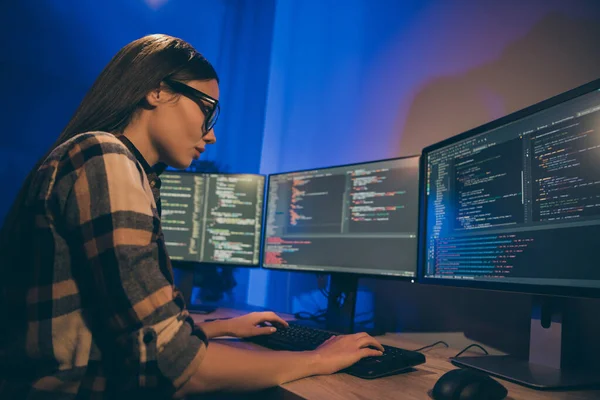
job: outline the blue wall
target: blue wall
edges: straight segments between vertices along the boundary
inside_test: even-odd
[[[0,142],[0,178],[5,186],[0,201],[0,222],[8,210],[26,174],[59,135],[94,80],[113,55],[125,44],[147,34],[164,33],[183,38],[194,46],[212,62],[220,75],[222,112],[216,131],[218,145],[209,147],[202,159],[215,161],[221,170],[232,172],[259,172],[265,107],[275,0],[261,0],[259,8],[254,0],[111,0],[95,1],[63,0],[22,0],[3,4],[0,13],[0,36],[2,40],[0,85],[4,93],[0,98],[3,120]],[[246,302],[248,269],[239,269],[236,274],[238,287],[235,293],[238,301]]]
[[[542,0],[487,0],[343,1],[282,1],[277,2],[260,172],[267,173],[365,161],[419,153],[424,146],[474,127],[596,78],[600,77],[600,58],[597,49],[600,45],[600,3],[596,1]],[[294,311],[299,300],[311,294],[319,299],[314,276],[294,273],[251,271],[249,302]],[[377,284],[372,282],[364,292],[376,290]]]
[[[0,33],[2,41],[0,85],[4,92],[1,105],[4,118],[0,143],[0,177],[10,182],[0,203],[0,220],[2,219],[25,175],[61,132],[86,92],[102,69],[119,49],[129,42],[147,34],[164,33],[179,37],[191,43],[213,63],[221,78],[222,115],[216,130],[219,146],[212,146],[205,154],[207,160],[216,160],[221,167],[231,172],[259,172],[270,49],[274,12],[274,0],[261,1],[261,7],[256,7],[252,0],[107,0],[98,2],[22,0],[3,5],[0,17]]]

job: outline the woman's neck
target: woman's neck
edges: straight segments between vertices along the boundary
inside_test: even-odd
[[[151,166],[153,166],[159,162],[159,155],[149,136],[147,127],[140,118],[131,122],[125,129],[123,133],[127,138],[137,149],[142,155],[146,161]]]

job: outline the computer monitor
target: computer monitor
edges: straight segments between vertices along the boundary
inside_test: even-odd
[[[596,254],[600,241],[600,79],[424,149],[421,158],[421,198],[419,276],[420,282],[495,290],[504,290],[547,295],[598,297],[600,293],[600,270]],[[560,299],[537,296],[532,316],[530,355],[529,362],[519,362],[506,357],[460,358],[457,363],[477,368],[534,387],[558,387],[577,386],[584,383],[560,365],[566,359],[562,353]],[[584,373],[579,378],[589,377]]]
[[[259,266],[260,233],[262,228],[262,214],[265,176],[249,174],[207,174],[169,171],[161,174],[162,229],[164,233],[166,245],[171,260],[208,264],[244,266]]]
[[[192,311],[207,312],[212,309],[199,305],[192,305],[191,296],[194,283],[194,270],[198,268],[234,266],[259,267],[265,176],[246,174],[211,174],[170,171],[166,171],[161,176],[162,227],[168,252],[173,264],[177,268],[178,286]]]
[[[418,196],[419,156],[413,156],[379,161],[270,175],[268,183],[262,266],[266,268],[300,271],[326,272],[331,274],[327,322],[329,328],[342,332],[352,332],[357,280],[360,275],[377,275],[411,279],[415,277],[417,256]],[[337,304],[332,303],[343,292],[347,300],[340,313]]]

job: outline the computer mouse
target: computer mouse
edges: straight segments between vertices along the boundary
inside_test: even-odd
[[[438,400],[500,400],[505,398],[508,393],[507,389],[501,384],[487,375],[470,369],[454,369],[444,374],[436,383],[431,393],[433,399]]]

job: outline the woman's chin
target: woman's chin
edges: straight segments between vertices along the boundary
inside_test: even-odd
[[[194,159],[189,159],[187,160],[173,160],[169,163],[166,164],[170,166],[171,167],[179,170],[183,170],[188,168],[191,164],[193,160]]]

